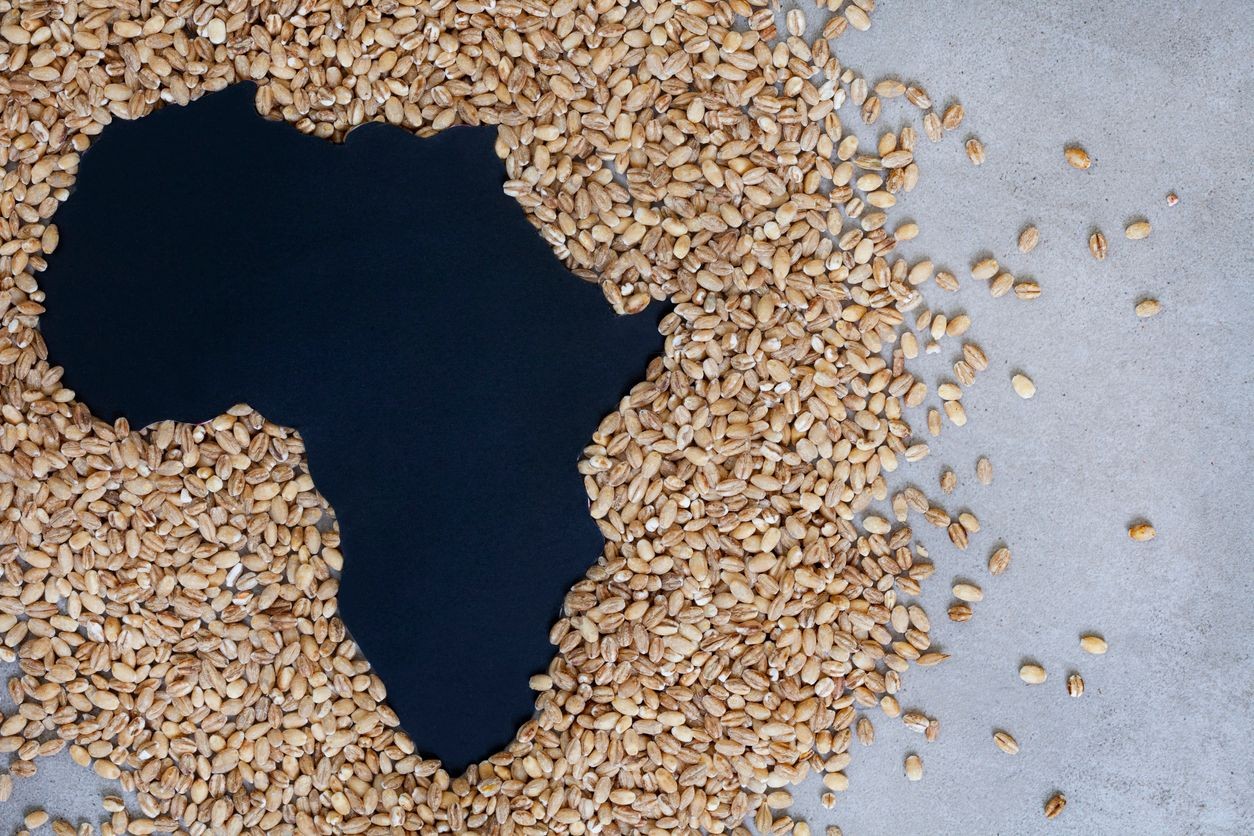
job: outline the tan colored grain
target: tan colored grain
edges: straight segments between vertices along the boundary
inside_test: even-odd
[[[977,479],[981,484],[986,486],[991,484],[993,480],[993,468],[990,460],[986,457],[980,457],[977,461],[975,470]]]
[[[985,161],[986,155],[983,143],[977,138],[972,137],[965,144],[965,148],[968,158],[973,165],[978,166],[982,165]]]
[[[1149,237],[1151,230],[1151,225],[1149,221],[1143,219],[1132,222],[1125,227],[1125,237],[1131,240],[1140,240]]]
[[[961,125],[964,118],[965,112],[961,104],[954,103],[945,109],[942,119],[942,125],[946,131],[951,131],[955,130]]]
[[[1082,148],[1078,146],[1070,146],[1064,149],[1064,156],[1068,164],[1074,168],[1084,170],[1090,168],[1091,164],[1091,160],[1089,154]]]
[[[961,582],[953,585],[952,590],[954,596],[962,602],[971,603],[975,603],[983,600],[983,592],[980,587],[971,583]]]
[[[1030,225],[1022,230],[1018,238],[1017,245],[1021,253],[1028,253],[1035,249],[1039,242],[1040,236],[1039,231],[1036,226]]]
[[[1019,675],[1022,681],[1032,685],[1044,683],[1048,677],[1047,671],[1041,666],[1034,664],[1023,664],[1019,670]]]
[[[1134,310],[1136,315],[1140,318],[1149,318],[1155,316],[1161,312],[1161,305],[1157,300],[1148,298],[1142,300],[1137,303]]]
[[[1156,531],[1154,527],[1147,522],[1139,522],[1132,525],[1128,528],[1129,537],[1134,541],[1143,542],[1156,538]]]
[[[1105,639],[1099,636],[1091,634],[1087,634],[1081,637],[1080,643],[1081,649],[1088,653],[1095,655],[1104,655],[1108,650],[1108,645]]]
[[[1025,399],[1030,399],[1036,394],[1036,388],[1034,382],[1024,374],[1018,373],[1012,376],[1012,386],[1016,394]]]
[[[1071,673],[1068,677],[1066,684],[1067,692],[1072,698],[1078,698],[1083,695],[1085,686],[1084,681],[1081,675],[1077,673]]]
[[[1011,552],[1009,548],[1003,546],[996,549],[990,557],[988,563],[988,568],[991,574],[998,575],[1004,573],[1009,566],[1011,561]]]
[[[1107,242],[1105,236],[1100,231],[1096,231],[1090,236],[1088,244],[1090,252],[1095,259],[1100,261],[1105,259],[1107,254]]]
[[[1059,816],[1066,806],[1067,802],[1065,795],[1059,792],[1051,796],[1046,803],[1044,807],[1044,814],[1047,820],[1051,820]]]
[[[906,757],[904,763],[904,772],[909,781],[915,782],[921,780],[923,773],[923,767],[921,759],[915,754],[911,754]]]
[[[1009,732],[999,730],[994,733],[993,738],[995,745],[1003,752],[1009,755],[1016,755],[1021,750],[1017,741]]]

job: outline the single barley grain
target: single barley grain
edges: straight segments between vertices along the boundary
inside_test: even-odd
[[[961,124],[964,118],[965,112],[961,104],[957,103],[952,103],[944,112],[942,119],[942,125],[946,131],[952,131],[957,129]]]
[[[1073,673],[1068,676],[1066,684],[1067,692],[1072,698],[1077,698],[1083,695],[1084,691],[1084,681],[1081,675],[1077,673]]]
[[[1080,644],[1082,650],[1093,655],[1101,655],[1106,653],[1108,649],[1108,644],[1106,640],[1099,636],[1091,634],[1087,634],[1081,637]]]
[[[1044,683],[1048,676],[1046,670],[1041,666],[1034,664],[1023,664],[1019,670],[1019,675],[1022,681],[1032,685]]]
[[[1135,541],[1142,542],[1154,539],[1156,536],[1156,531],[1154,527],[1147,522],[1134,523],[1129,527],[1128,532],[1130,538]]]
[[[972,277],[979,280],[985,280],[993,278],[998,273],[999,265],[995,258],[987,257],[976,262],[972,265],[971,272]]]
[[[988,568],[991,574],[998,575],[1004,573],[1010,564],[1011,560],[1011,552],[1009,548],[1003,546],[996,549],[990,557],[988,563]]]
[[[976,467],[976,475],[978,480],[981,484],[986,486],[991,484],[993,480],[993,468],[990,460],[986,457],[981,457],[977,460]]]
[[[923,767],[921,759],[915,754],[908,755],[904,762],[904,769],[906,777],[913,782],[921,780],[923,773]]]
[[[1012,735],[1005,731],[999,730],[994,733],[993,738],[995,745],[1003,752],[1009,755],[1016,755],[1020,749],[1018,742]]]
[[[1019,373],[1012,376],[1012,386],[1015,392],[1023,399],[1030,399],[1036,394],[1036,388],[1034,382],[1024,374]]]
[[[953,595],[962,602],[975,603],[982,601],[983,597],[982,589],[978,586],[971,583],[961,582],[953,585],[952,590]]]
[[[1017,244],[1021,253],[1029,253],[1039,244],[1039,231],[1036,226],[1029,225],[1023,229],[1019,236]]]
[[[1099,231],[1092,233],[1089,239],[1089,249],[1093,257],[1097,260],[1105,260],[1107,253],[1107,244],[1105,236]]]
[[[1053,795],[1046,803],[1044,807],[1044,814],[1047,819],[1051,820],[1059,816],[1064,809],[1067,803],[1066,797],[1063,793],[1059,792]]]
[[[1082,170],[1088,169],[1091,165],[1091,160],[1089,154],[1082,148],[1078,146],[1071,146],[1064,149],[1064,156],[1068,164],[1074,168]]]
[[[1156,299],[1144,299],[1137,303],[1134,310],[1136,315],[1140,318],[1149,318],[1155,316],[1161,312],[1161,305]]]
[[[1151,226],[1149,221],[1143,219],[1130,223],[1125,229],[1125,236],[1130,240],[1139,240],[1149,237],[1151,230]]]
[[[1010,292],[1014,285],[1014,275],[1008,272],[1002,272],[995,277],[990,283],[989,288],[989,294],[995,298],[999,298]]]

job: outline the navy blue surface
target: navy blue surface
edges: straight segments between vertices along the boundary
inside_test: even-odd
[[[43,326],[52,362],[66,366],[65,382],[103,419],[125,415],[136,428],[161,419],[203,421],[246,401],[273,421],[298,428],[306,440],[313,477],[341,520],[345,565],[340,600],[344,620],[388,686],[391,702],[422,751],[441,758],[455,771],[503,746],[532,708],[527,676],[543,670],[554,652],[546,637],[567,588],[596,560],[603,542],[588,514],[576,461],[597,425],[661,350],[660,304],[635,317],[614,316],[597,287],[568,274],[501,188],[505,172],[492,150],[493,130],[458,128],[426,140],[383,125],[360,128],[341,147],[301,135],[290,126],[263,121],[252,108],[252,85],[241,85],[182,108],[169,108],[136,123],[114,123],[85,156],[76,191],[57,215],[62,242],[41,282],[49,294]]]

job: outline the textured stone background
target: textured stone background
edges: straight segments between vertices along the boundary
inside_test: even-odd
[[[1254,12],[1245,0],[1177,1],[881,0],[870,36],[852,32],[838,42],[837,54],[873,82],[889,73],[924,84],[937,103],[962,100],[968,116],[957,137],[919,151],[922,181],[894,215],[918,220],[922,232],[906,253],[931,258],[964,281],[963,293],[931,295],[936,310],[970,313],[992,366],[965,400],[972,422],[932,443],[934,456],[898,474],[935,494],[942,465],[954,467],[960,486],[946,507],[971,507],[985,527],[963,555],[922,531],[939,569],[924,594],[937,642],[955,657],[941,667],[910,672],[901,704],[941,718],[941,740],[930,745],[896,721],[877,717],[877,743],[868,750],[856,745],[850,787],[831,813],[819,807],[817,783],[798,789],[795,811],[815,826],[839,823],[847,834],[1245,834],[1254,832],[1253,747],[1254,664],[1247,639],[1252,625],[1254,520],[1251,516],[1254,290],[1251,282],[1250,97]],[[0,813],[0,832],[15,829],[22,813],[37,804],[73,820],[97,819],[103,781],[65,758],[20,785]],[[993,299],[968,276],[968,263],[985,251],[1044,288],[1040,300]],[[972,621],[958,626],[945,620],[949,583],[955,577],[973,578],[987,589]],[[1015,552],[1010,571],[989,579],[984,559],[1000,540]],[[1072,141],[1084,144],[1095,160],[1087,173],[1067,169],[1060,150]],[[1029,658],[1047,666],[1051,679],[1031,689],[1017,680],[1017,666]],[[1083,631],[1101,632],[1112,646],[1106,657],[1086,657],[1077,647]],[[1107,233],[1111,252],[1105,263],[1092,261],[1084,243],[1095,225]],[[1143,515],[1160,531],[1151,543],[1130,543],[1125,526]],[[1011,392],[1009,377],[1022,369],[1039,387],[1035,399],[1023,402]],[[960,148],[969,133],[985,142],[988,162],[974,170]],[[1013,246],[1020,227],[1037,224],[1043,242],[1027,257]],[[994,728],[1013,731],[1023,750],[1013,759],[992,746]],[[1040,808],[1055,789],[1070,799],[1062,818],[1046,823]],[[1155,225],[1147,241],[1126,242],[1122,226],[1143,215]],[[980,454],[990,456],[997,474],[992,488],[978,486],[972,469]],[[1138,322],[1131,308],[1145,294],[1164,303],[1160,317]],[[900,763],[913,750],[925,761],[923,781],[907,783]],[[1065,697],[1065,675],[1081,670],[1088,690],[1079,701]],[[953,360],[948,349],[922,367],[942,375]],[[884,124],[896,126],[909,106],[886,106]],[[1180,194],[1179,206],[1166,207],[1167,191]]]

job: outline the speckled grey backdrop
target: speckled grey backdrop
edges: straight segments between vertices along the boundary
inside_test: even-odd
[[[875,80],[889,73],[924,84],[938,103],[959,98],[969,114],[958,139],[977,134],[988,149],[985,166],[973,170],[955,140],[921,150],[922,182],[902,207],[923,229],[907,252],[931,257],[965,281],[972,256],[987,251],[1045,288],[1036,302],[990,298],[981,286],[932,301],[939,311],[969,311],[992,367],[966,400],[972,422],[933,443],[934,456],[903,474],[933,492],[942,464],[954,466],[960,485],[948,505],[974,509],[985,529],[961,556],[924,531],[939,570],[924,595],[940,646],[955,656],[942,667],[910,672],[901,702],[941,718],[941,740],[930,745],[898,723],[877,718],[877,743],[855,751],[850,788],[831,813],[819,807],[817,784],[799,788],[796,809],[814,826],[839,823],[847,834],[1253,834],[1254,672],[1249,645],[1254,597],[1251,434],[1254,313],[1250,228],[1252,7],[1246,0],[1006,1],[982,0],[880,0],[871,37],[853,32],[837,44],[840,58]],[[96,817],[103,781],[65,761],[46,764],[0,811],[0,830],[12,830],[25,810],[38,803],[71,818]],[[972,622],[955,626],[943,618],[953,577],[974,578],[988,590]],[[983,568],[987,553],[1002,540],[1015,552],[1011,571],[993,580]],[[1024,659],[1038,660],[1052,672],[1047,684],[1029,689],[1015,674]],[[1076,140],[1095,158],[1088,173],[1066,168],[1060,149]],[[1100,631],[1111,643],[1106,657],[1085,657],[1077,647],[1081,631]],[[1014,250],[1017,232],[1028,221],[1040,227],[1043,243],[1027,257]],[[1143,515],[1160,533],[1145,545],[1128,541],[1125,525]],[[1084,241],[1096,225],[1110,237],[1110,257],[1093,262]],[[1143,294],[1160,298],[1165,310],[1155,320],[1137,321],[1131,307]],[[1036,380],[1038,395],[1023,402],[1010,389],[1009,376],[1020,369]],[[1144,215],[1155,227],[1147,242],[1124,241],[1123,224]],[[990,742],[995,727],[1013,731],[1023,750],[1012,759]],[[991,489],[978,486],[972,472],[979,454],[991,456],[997,476]],[[1059,820],[1044,822],[1040,807],[1055,789],[1071,802]],[[1062,683],[1070,670],[1081,670],[1089,688],[1081,700],[1066,698]],[[907,783],[900,763],[913,750],[925,761],[923,781]],[[953,359],[943,352],[925,366],[939,375]],[[887,125],[897,124],[905,105],[886,108]],[[1177,207],[1164,203],[1170,189],[1181,196]]]

